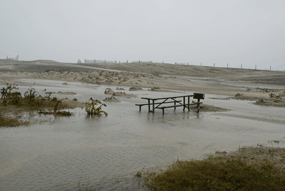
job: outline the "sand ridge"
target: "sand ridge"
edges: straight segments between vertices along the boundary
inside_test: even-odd
[[[258,105],[277,106],[285,107],[284,91],[285,87],[285,72],[281,71],[251,70],[246,69],[224,68],[201,66],[194,66],[156,63],[125,63],[115,64],[111,63],[99,64],[88,64],[60,63],[52,61],[14,61],[0,60],[0,84],[11,83],[21,79],[33,79],[58,80],[70,82],[78,82],[102,85],[138,87],[147,88],[152,91],[189,91],[210,94],[227,95],[235,99],[256,100]],[[36,64],[38,72],[28,72]],[[24,85],[31,86],[35,84],[20,83],[17,85]],[[270,96],[272,92],[279,95],[274,97]],[[107,69],[104,71],[95,69],[100,68]],[[42,65],[46,70],[42,72]],[[109,69],[118,71],[105,71]],[[24,67],[26,71],[21,71]],[[59,71],[59,68],[64,70]],[[243,96],[236,96],[238,94]]]

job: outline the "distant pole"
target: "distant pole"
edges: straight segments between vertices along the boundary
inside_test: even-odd
[[[128,60],[125,62],[128,63]]]
[[[214,66],[215,68],[215,64],[214,62]]]
[[[227,69],[228,67],[228,62],[227,64]]]
[[[201,65],[202,67],[202,62]]]
[[[271,65],[270,67],[270,72],[271,70]]]
[[[241,65],[241,70],[242,68],[242,63]]]
[[[255,65],[255,71],[257,69],[257,65]]]
[[[139,62],[140,64],[140,59]]]

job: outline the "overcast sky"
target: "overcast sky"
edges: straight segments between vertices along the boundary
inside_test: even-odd
[[[230,67],[240,67],[243,63],[243,67],[252,68],[269,69],[270,65],[274,69],[285,70],[285,0],[0,0],[0,58],[20,56],[20,60],[27,60],[46,59],[67,62],[75,62],[79,59],[101,59],[126,61],[149,60],[156,62],[164,61],[171,63],[177,62],[198,65],[202,64],[212,66],[214,62],[216,66],[225,67],[228,62]]]

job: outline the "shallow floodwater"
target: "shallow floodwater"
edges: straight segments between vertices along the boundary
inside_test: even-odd
[[[147,112],[147,107],[142,107],[142,112],[133,104],[145,102],[139,98],[145,96],[166,96],[180,93],[162,92],[152,92],[145,89],[141,91],[125,92],[136,94],[137,98],[116,97],[122,101],[118,103],[107,103],[107,108],[103,109],[110,114],[106,117],[86,117],[85,111],[79,108],[72,110],[74,117],[47,117],[48,122],[27,127],[0,128],[0,190],[78,190],[77,185],[79,181],[83,184],[87,182],[95,187],[103,186],[102,190],[120,190],[124,187],[129,187],[132,191],[137,184],[133,175],[144,167],[149,168],[163,167],[179,159],[203,158],[208,154],[218,151],[232,151],[241,146],[253,146],[257,144],[268,146],[268,140],[279,140],[284,137],[285,129],[285,116],[284,108],[266,107],[253,105],[251,101],[205,99],[204,103],[230,109],[226,112],[206,113],[183,112],[181,108],[165,110],[165,116],[159,110],[153,114]],[[55,95],[61,98],[76,98],[80,101],[86,101],[91,97],[103,100],[106,96],[103,91],[109,86],[102,86],[67,82],[67,86],[62,84],[65,82],[36,80],[34,86],[39,93],[44,93],[43,89],[50,91],[75,92],[77,95]],[[24,91],[30,87],[20,87],[20,91]],[[206,95],[206,98],[224,96]],[[47,84],[42,87],[38,84]],[[110,87],[115,91],[115,87]],[[179,92],[184,94],[189,92]]]

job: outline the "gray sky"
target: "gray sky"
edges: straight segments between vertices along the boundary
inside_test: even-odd
[[[163,61],[171,63],[178,62],[196,65],[200,64],[212,66],[215,62],[216,66],[225,67],[228,62],[230,67],[239,67],[254,68],[256,64],[259,69],[269,69],[270,65],[274,69],[285,70],[285,0],[0,0],[0,58],[19,55],[21,60],[47,59],[65,62],[75,62],[79,59],[101,59],[126,61],[139,60],[151,60],[155,62]]]

